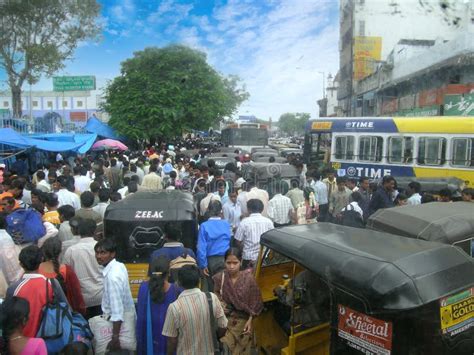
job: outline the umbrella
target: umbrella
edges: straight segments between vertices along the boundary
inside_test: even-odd
[[[123,151],[128,150],[128,147],[119,141],[111,139],[103,139],[105,140],[100,140],[94,143],[92,147],[93,150],[121,150]]]

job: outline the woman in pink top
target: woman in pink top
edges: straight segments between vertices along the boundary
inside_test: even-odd
[[[0,352],[8,349],[7,353],[14,355],[47,355],[47,350],[46,345],[43,339],[27,337],[23,335],[23,329],[28,320],[29,314],[29,305],[28,301],[22,298],[14,296],[6,300],[2,305],[0,314],[3,333],[3,341],[4,349],[0,348]]]

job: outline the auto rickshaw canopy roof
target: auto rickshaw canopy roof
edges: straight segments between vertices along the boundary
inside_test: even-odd
[[[137,221],[142,220],[155,221],[182,221],[195,219],[195,213],[194,209],[193,198],[190,193],[177,190],[165,190],[163,191],[140,191],[128,196],[124,199],[109,205],[106,210],[104,218],[104,222],[118,221],[122,222],[127,221]]]
[[[371,311],[407,310],[424,305],[441,298],[474,286],[474,260],[468,256],[459,248],[449,245],[391,235],[380,232],[343,226],[327,223],[314,224],[287,227],[270,230],[261,236],[261,244],[291,259],[326,280],[329,284],[364,300]]]
[[[467,202],[457,202],[451,203],[434,202],[425,204],[384,209],[380,209],[369,218],[366,226],[371,229],[408,237],[441,242],[450,244],[474,237],[474,204]]]

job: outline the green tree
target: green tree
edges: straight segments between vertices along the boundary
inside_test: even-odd
[[[234,113],[242,102],[249,97],[237,76],[224,77],[208,64],[204,53],[181,45],[172,45],[163,48],[151,47],[135,53],[133,58],[128,59],[122,63],[121,76],[115,78],[106,88],[104,109],[111,115],[109,124],[121,134],[136,139],[145,139],[174,136],[191,129],[206,129]]]
[[[13,116],[21,117],[21,88],[25,81],[31,84],[35,84],[42,74],[49,76],[64,67],[63,61],[71,58],[73,53],[79,42],[91,38],[96,38],[100,32],[100,28],[96,20],[101,8],[95,0],[38,0],[22,1],[7,0],[0,3],[0,67],[5,70],[12,95]]]
[[[306,122],[310,119],[310,113],[286,113],[281,115],[278,123],[279,130],[291,136],[295,136],[304,133],[305,126]]]

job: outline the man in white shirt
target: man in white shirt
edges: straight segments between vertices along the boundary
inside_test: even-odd
[[[103,284],[102,305],[103,314],[113,323],[112,334],[112,338],[106,348],[110,351],[121,351],[120,335],[121,329],[134,333],[136,318],[135,308],[130,288],[127,269],[123,263],[119,262],[115,259],[116,253],[116,245],[112,238],[107,238],[98,242],[94,247],[96,259],[98,264],[103,267],[102,273],[104,278]],[[136,338],[132,335],[132,339]]]
[[[249,217],[242,220],[238,229],[237,230],[234,238],[237,242],[238,246],[242,248],[243,252],[243,268],[253,267],[258,257],[260,246],[260,238],[263,233],[274,228],[273,223],[269,218],[262,216],[263,206],[263,202],[258,199],[250,199],[247,203],[247,208],[250,214]]]
[[[78,195],[74,193],[69,191],[67,188],[67,184],[68,180],[66,176],[62,175],[60,176],[59,176],[57,180],[60,186],[58,191],[56,193],[59,202],[58,207],[60,207],[64,205],[69,205],[73,206],[76,211],[80,209],[81,207],[80,199]]]
[[[104,218],[106,209],[109,205],[110,204],[109,200],[110,196],[110,190],[106,188],[101,188],[98,193],[99,201],[97,205],[93,207],[93,211],[98,212],[102,217],[103,220]]]
[[[290,224],[294,215],[294,208],[290,198],[285,196],[284,195],[288,192],[289,188],[288,184],[284,181],[280,181],[275,183],[270,186],[271,191],[274,195],[269,202],[268,213],[269,218],[274,222],[275,227],[279,227],[284,226]]]
[[[408,184],[407,192],[411,195],[408,199],[408,205],[417,205],[421,204],[421,199],[422,197],[420,193],[421,191],[421,184],[415,181],[413,181]]]
[[[263,204],[263,208],[262,215],[266,217],[268,217],[268,209],[269,197],[268,192],[262,189],[260,189],[256,186],[253,186],[249,191],[247,194],[247,201],[249,201],[252,199],[259,199]]]
[[[328,193],[328,189],[327,185],[321,179],[321,174],[317,171],[313,173],[313,180],[311,186],[315,193],[316,202],[318,203],[319,207],[319,212],[318,221],[323,222],[327,220],[328,216],[329,206]]]
[[[91,179],[90,178],[86,176],[88,171],[85,167],[79,166],[75,166],[73,170],[74,172],[74,179],[75,191],[79,193],[89,190],[89,187],[91,183]]]
[[[96,223],[92,220],[81,220],[79,224],[79,231],[82,239],[77,243],[69,247],[65,252],[63,260],[65,264],[70,265],[74,270],[79,280],[86,307],[87,314],[87,318],[93,317],[102,313],[101,307],[103,287],[103,276],[96,261],[94,247],[97,243],[94,238]]]
[[[43,192],[47,193],[51,192],[51,187],[49,183],[45,180],[46,176],[46,175],[43,170],[39,170],[36,174],[37,181],[36,188],[42,191]]]
[[[228,221],[231,224],[233,232],[240,224],[240,220],[242,212],[241,213],[241,208],[240,204],[237,200],[237,193],[234,191],[229,194],[229,199],[223,206],[223,211],[224,219]]]

